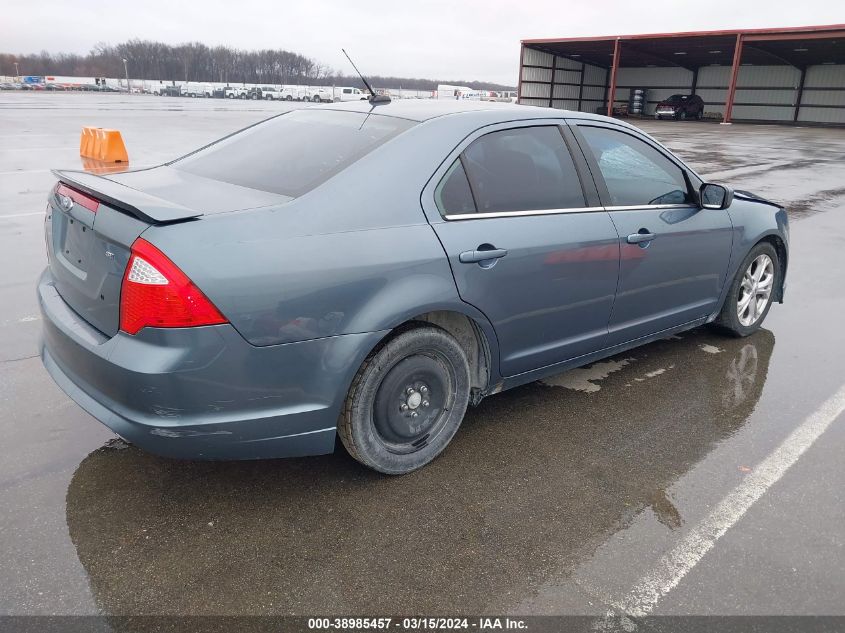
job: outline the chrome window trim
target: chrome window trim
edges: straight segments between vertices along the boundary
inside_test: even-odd
[[[536,215],[549,215],[573,213],[581,213],[603,211],[604,207],[581,207],[577,208],[555,209],[524,210],[520,211],[487,212],[481,213],[453,214],[444,215],[443,218],[448,221],[456,221],[479,218],[490,218],[513,217]]]
[[[456,214],[447,214],[442,216],[445,221],[460,221],[476,219],[492,218],[515,217],[538,215],[551,215],[577,213],[586,213],[604,211],[627,211],[657,209],[655,210],[678,208],[698,208],[698,205],[686,204],[661,204],[659,205],[643,205],[629,206],[587,207],[560,209],[550,209],[515,211]]]
[[[699,208],[699,206],[695,204],[685,203],[678,203],[676,204],[667,204],[645,205],[634,205],[612,206],[603,207],[607,211],[624,211],[633,210],[656,209],[688,208]]]

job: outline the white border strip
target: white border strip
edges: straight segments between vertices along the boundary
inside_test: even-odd
[[[845,410],[845,384],[837,392],[808,417],[729,494],[725,497],[705,519],[688,533],[676,547],[663,557],[655,568],[639,580],[628,595],[622,601],[610,602],[612,606],[632,616],[644,616],[652,611],[660,599],[676,587],[727,531],[738,522],[752,505],[766,493]]]

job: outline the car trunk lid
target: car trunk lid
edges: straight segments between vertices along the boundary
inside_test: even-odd
[[[133,242],[150,226],[193,221],[206,214],[283,202],[289,198],[189,175],[188,178],[205,182],[187,182],[171,169],[154,174],[159,168],[104,177],[75,171],[53,171],[60,181],[49,197],[45,228],[49,265],[56,289],[67,304],[86,322],[110,338],[118,332],[120,320],[120,297],[123,275],[130,257]]]

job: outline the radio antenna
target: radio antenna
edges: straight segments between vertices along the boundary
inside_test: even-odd
[[[341,50],[363,82],[370,93],[369,101],[374,104],[381,103],[389,103],[391,100],[389,96],[385,95],[377,95],[370,84],[351,59],[347,52],[342,48]]]

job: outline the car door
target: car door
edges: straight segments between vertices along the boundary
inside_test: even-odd
[[[556,363],[602,348],[607,338],[607,325],[616,288],[619,256],[618,237],[608,214],[598,205],[598,196],[571,132],[557,120],[552,123],[532,122],[492,126],[472,134],[447,158],[422,195],[424,207],[447,254],[461,298],[483,312],[494,326],[499,344],[501,373],[506,377]],[[566,139],[577,152],[574,160]]]
[[[610,324],[608,345],[616,345],[684,324],[707,316],[715,311],[726,277],[732,243],[732,224],[727,210],[702,209],[698,202],[698,179],[659,146],[634,130],[615,125],[581,121],[573,129],[590,165],[601,197],[619,233],[621,258],[619,284]]]

